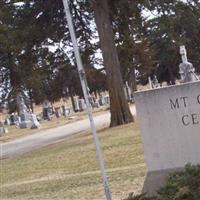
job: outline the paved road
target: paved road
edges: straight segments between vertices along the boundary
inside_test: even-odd
[[[89,121],[88,119],[84,119],[76,122],[59,127],[50,129],[45,131],[42,131],[33,135],[32,135],[17,139],[8,143],[0,144],[0,158],[6,158],[11,157],[29,152],[42,147],[46,146],[50,144],[56,143],[63,140],[68,136],[78,133],[86,131],[91,128],[90,127]],[[94,117],[95,124],[97,128],[103,126],[108,126],[110,121],[110,114],[111,113],[107,112],[105,113]],[[135,116],[136,110],[135,112],[135,107],[131,107],[131,111]]]

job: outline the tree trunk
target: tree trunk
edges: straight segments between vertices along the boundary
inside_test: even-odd
[[[30,88],[29,93],[30,103],[30,107],[33,114],[34,113],[34,109],[33,102],[32,92]]]
[[[132,95],[135,91],[137,91],[136,74],[135,76],[135,67],[133,67],[130,72],[129,77],[129,82],[131,90]]]
[[[20,114],[20,97],[21,91],[20,86],[18,73],[15,64],[14,66],[13,56],[12,58],[12,54],[10,51],[7,56],[8,61],[9,73],[10,83],[12,88],[13,96],[15,100],[16,107],[11,111],[13,112],[17,112],[19,116]]]
[[[170,79],[170,83],[171,85],[175,85],[175,79],[171,66],[168,66],[168,70]]]
[[[75,113],[75,102],[73,94],[73,93],[72,89],[73,90],[70,86],[69,91],[69,93],[71,100],[73,110]]]
[[[106,69],[108,89],[109,91],[110,100],[111,120],[111,127],[124,124],[129,123],[133,121],[133,116],[132,116],[125,96],[123,83],[122,78],[120,71],[120,65],[118,56],[114,41],[114,35],[109,14],[108,4],[107,0],[92,0],[92,4],[94,11],[97,28],[99,34],[101,47],[103,54],[104,64]]]
[[[20,98],[21,94],[19,90],[17,90],[15,94],[16,103],[17,113],[19,115],[23,114],[22,113],[22,112],[20,108],[21,108],[21,96]]]

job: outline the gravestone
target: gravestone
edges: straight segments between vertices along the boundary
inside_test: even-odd
[[[8,133],[8,131],[6,127],[4,127],[3,122],[0,121],[0,136],[2,136],[6,133]]]
[[[198,80],[198,78],[196,74],[195,75],[195,70],[192,64],[193,63],[188,62],[186,49],[185,46],[180,46],[180,54],[182,59],[182,63],[179,66],[179,71],[181,78],[181,82],[184,83]]]
[[[73,108],[66,108],[66,114],[68,117],[71,113],[72,115],[73,109]]]
[[[62,116],[66,117],[67,115],[66,109],[64,105],[61,106],[62,112]]]
[[[13,125],[15,125],[16,119],[15,115],[16,114],[12,113],[9,118],[11,127]]]
[[[95,106],[95,98],[92,96],[90,96],[89,99],[89,101],[93,109]]]
[[[65,118],[66,117],[70,114],[70,109],[65,107],[64,105],[61,106],[62,110],[62,114]]]
[[[38,120],[36,115],[34,114],[29,115],[31,116],[31,123],[32,121],[31,129],[36,129],[40,127],[40,124]]]
[[[10,118],[8,117],[6,117],[4,124],[8,126],[10,126],[11,125]]]
[[[15,113],[12,113],[11,115],[7,117],[5,121],[5,125],[11,126],[16,125],[14,126],[19,126],[19,124],[21,121],[20,117]]]
[[[148,170],[144,186],[143,191],[150,195],[155,194],[156,190],[163,184],[169,172],[183,168],[187,163],[196,164],[200,164],[200,90],[200,81],[192,82],[179,85],[139,92],[135,92],[134,96],[136,104],[137,115],[140,125],[145,158]]]
[[[56,107],[55,110],[55,115],[58,119],[59,118],[62,116],[60,107]]]
[[[38,120],[36,115],[31,113],[25,113],[20,116],[21,122],[19,122],[19,127],[22,128],[28,128],[35,129],[40,127],[40,124]]]
[[[99,101],[100,100],[96,99],[94,105],[95,108],[99,108],[100,106]]]
[[[28,109],[24,101],[24,100],[23,96],[19,93],[18,92],[17,99],[17,103],[19,106],[19,116],[15,114],[14,115],[13,117],[16,125],[23,129],[24,128],[37,128],[39,127],[39,123],[37,119],[36,115],[32,114]]]
[[[27,108],[26,104],[25,104],[23,96],[19,93],[18,92],[17,99],[17,103],[19,106],[19,116],[16,117],[19,118],[15,121],[18,121],[19,125],[16,126],[19,126],[21,128],[31,128],[32,124],[31,119],[31,114]]]
[[[20,116],[19,121],[19,127],[23,129],[24,128],[31,128],[32,127],[31,114],[26,112],[24,114],[23,112]]]
[[[32,124],[32,123],[30,119],[30,114],[26,113],[24,113],[20,115],[21,122],[19,123],[19,127],[22,128],[31,128]]]
[[[6,119],[5,124],[6,125],[10,125],[11,126],[16,125],[14,126],[19,126],[19,125],[21,121],[20,115],[19,117],[16,113],[13,113]]]
[[[75,102],[75,107],[74,111],[77,112],[81,111],[80,110],[79,104],[79,100],[76,99]]]
[[[100,106],[104,106],[106,104],[105,99],[102,95],[99,100],[99,104]]]
[[[160,86],[156,75],[153,76],[152,84],[152,88],[159,88]]]
[[[106,106],[107,105],[110,105],[110,97],[108,95],[104,97],[105,101]]]
[[[84,99],[79,99],[79,110],[82,111],[86,110],[86,104]]]
[[[51,120],[51,109],[50,104],[48,100],[45,100],[43,103],[43,112],[42,110],[43,115],[43,119],[46,120]]]

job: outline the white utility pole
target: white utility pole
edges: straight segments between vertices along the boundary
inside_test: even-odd
[[[112,200],[111,193],[109,188],[108,181],[105,169],[103,157],[101,152],[100,147],[99,141],[97,135],[93,117],[92,113],[92,109],[89,100],[89,95],[86,78],[85,73],[80,55],[80,54],[76,37],[72,20],[71,14],[69,9],[68,0],[63,0],[64,7],[67,20],[73,46],[76,60],[79,74],[80,79],[83,92],[87,108],[87,111],[93,136],[94,141],[96,149],[97,158],[98,160],[102,178],[103,180],[103,184],[106,197],[107,200]]]

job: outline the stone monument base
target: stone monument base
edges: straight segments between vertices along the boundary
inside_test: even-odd
[[[162,187],[165,186],[167,180],[170,174],[177,171],[183,170],[183,168],[177,168],[173,169],[163,170],[157,171],[147,172],[145,179],[144,184],[142,191],[142,193],[144,193],[149,197],[155,196],[156,195],[158,190]]]
[[[22,129],[27,128],[31,128],[33,124],[32,121],[22,121],[21,123],[20,121],[19,127]]]
[[[19,126],[22,130],[24,128],[28,128],[35,129],[40,127],[40,123],[39,123],[35,114],[25,113],[27,114],[23,114],[19,117],[21,117],[21,123],[20,121]]]
[[[41,126],[39,122],[32,122],[31,130],[32,129],[39,129]]]

